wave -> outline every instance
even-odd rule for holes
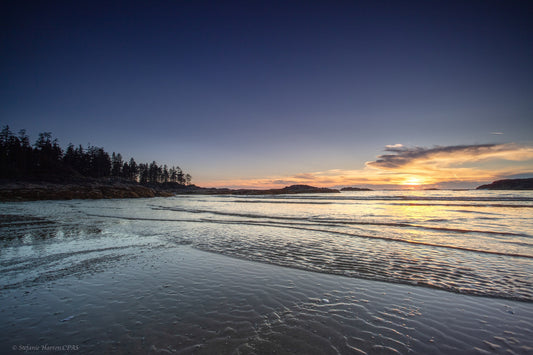
[[[511,208],[533,208],[533,205],[513,204],[503,204],[499,203],[487,204],[476,204],[454,203],[400,203],[394,202],[392,203],[386,203],[386,205],[401,206],[426,206],[465,207],[488,207]],[[233,200],[232,203],[262,204],[289,204],[312,205],[327,205],[338,204],[341,202],[335,201],[336,202],[320,201],[285,201],[281,200],[277,201],[261,200]]]
[[[500,213],[494,213],[483,211],[462,210],[461,210],[455,210],[452,212],[465,213],[475,214],[484,215],[489,215],[498,216],[502,216],[502,214]],[[493,218],[487,217],[480,217],[482,218],[491,219]]]
[[[3,280],[0,290],[15,289],[21,287],[29,287],[56,280],[71,275],[80,275],[89,274],[97,270],[101,270],[104,266],[122,259],[135,257],[125,251],[129,249],[148,247],[154,247],[150,244],[140,244],[138,245],[132,245],[91,249],[57,253],[43,256],[33,257],[21,257],[8,260],[3,260],[0,264],[1,271],[3,276],[10,275],[17,275],[22,276],[21,280],[17,281],[13,278],[8,277],[5,281]],[[64,261],[72,258],[76,258],[67,262]]]
[[[360,195],[356,196],[352,195],[347,196],[337,195],[269,195],[265,195],[265,197],[258,196],[254,196],[254,200],[320,200],[343,201],[427,201],[457,201],[480,202],[499,202],[503,201],[508,202],[533,202],[533,197],[519,196],[509,196],[511,197],[499,196],[426,196],[396,195],[385,196],[377,195]],[[225,196],[237,200],[247,200],[251,197],[248,195],[237,196],[231,195]]]
[[[174,207],[170,207],[156,206],[158,207],[151,207],[156,210],[167,210],[179,212],[184,212],[198,214],[206,214],[219,215],[233,217],[253,218],[262,219],[285,220],[304,221],[312,223],[314,222],[318,222],[342,225],[364,225],[383,226],[405,228],[410,228],[427,230],[442,231],[458,233],[476,233],[496,235],[516,236],[525,237],[533,237],[532,236],[516,233],[499,231],[499,232],[484,230],[453,228],[417,225],[409,223],[387,222],[379,222],[344,220],[340,219],[320,218],[313,217],[309,218],[298,217],[278,216],[243,213],[227,212],[198,209],[190,209]]]
[[[267,227],[282,228],[325,233],[352,237],[379,240],[431,247],[451,249],[476,253],[533,259],[532,255],[516,253],[510,253],[488,250],[484,250],[450,245],[430,243],[410,240],[399,239],[390,237],[366,235],[360,234],[315,228],[308,227],[292,223],[273,222],[263,221],[225,220],[203,219],[194,220],[186,219],[164,219],[156,218],[134,217],[118,216],[106,215],[88,214],[88,216],[123,219],[127,220],[176,222],[205,223],[236,225],[262,226]]]
[[[433,200],[429,199],[404,199],[405,202],[395,202],[400,199],[384,199],[380,198],[376,199],[336,199],[320,197],[314,199],[324,199],[327,201],[313,201],[309,198],[305,198],[301,201],[294,201],[293,198],[275,198],[271,200],[271,196],[267,199],[257,199],[253,200],[243,199],[237,199],[230,201],[221,201],[225,203],[229,202],[233,203],[252,204],[289,204],[314,205],[350,204],[354,201],[364,201],[365,203],[369,203],[373,201],[387,201],[387,203],[383,202],[384,205],[401,206],[420,206],[424,207],[429,206],[460,207],[514,208],[533,208],[533,204],[520,204],[498,203],[501,202],[532,202],[533,200],[464,200],[452,198],[448,199],[437,199]],[[455,201],[460,202],[479,202],[477,203],[451,203]],[[426,202],[416,202],[419,201],[435,201],[430,203]],[[450,203],[442,203],[442,201],[449,201]],[[378,206],[379,202],[374,204]],[[490,202],[497,202],[495,203],[488,203]],[[407,202],[408,201],[415,201],[413,202]]]
[[[533,256],[450,245],[445,245],[345,232],[317,225],[309,225],[302,221],[269,221],[249,219],[232,220],[207,218],[189,219],[171,219],[113,215],[90,215],[97,217],[143,221],[195,223],[189,234],[178,231],[189,230],[186,226],[175,227],[152,224],[157,231],[166,230],[171,233],[164,233],[168,242],[187,244],[196,249],[253,261],[274,264],[286,267],[356,278],[408,284],[420,287],[429,287],[459,293],[509,299],[532,302],[531,284],[526,265],[530,264]],[[289,233],[277,233],[269,228],[302,231],[291,233],[295,237],[287,238]],[[213,228],[196,228],[201,224],[214,224]],[[236,228],[223,228],[214,225],[228,225]]]
[[[252,204],[254,203],[258,203],[265,204],[263,203],[278,204],[296,204],[315,205],[328,205],[333,204],[336,202],[318,201],[291,201],[289,200],[285,201],[281,200],[277,201],[259,200],[233,200],[232,203],[248,203]],[[229,201],[225,201],[223,202],[227,202]]]
[[[464,207],[495,208],[533,208],[533,205],[511,204],[499,204],[501,203],[493,204],[478,204],[444,203],[390,203],[386,205],[401,206],[420,206],[424,207],[429,206],[433,206],[456,207]]]

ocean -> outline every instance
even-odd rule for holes
[[[477,349],[526,352],[532,349],[530,316],[533,310],[533,192],[521,191],[370,191],[296,195],[192,195],[147,199],[44,201],[0,204],[0,277],[4,322],[2,343],[11,342],[13,347],[77,341],[78,351],[106,350],[154,351],[169,343],[175,351],[263,353],[278,352],[303,353],[315,338],[320,353],[377,352],[379,328],[368,302],[397,309],[395,324],[388,324],[381,313],[382,326],[393,332],[379,345],[397,353]],[[421,335],[415,326],[401,328],[418,312],[426,315],[420,324],[443,323],[450,318],[440,313],[439,304],[443,300],[471,308],[491,328],[504,317],[523,317],[510,322],[499,337],[489,332],[490,341],[477,335],[456,336],[457,345],[446,335],[441,343],[434,338],[454,329],[435,327],[435,335]],[[100,323],[94,315],[122,309],[128,314]],[[279,327],[298,332],[303,339],[291,342],[280,336]],[[407,296],[418,300],[412,309],[401,303]],[[358,314],[352,308],[362,304],[368,315]],[[104,324],[116,324],[117,330],[102,332]],[[344,329],[349,322],[364,322],[365,332],[353,324]],[[436,313],[422,311],[419,304],[424,303]],[[325,324],[341,314],[342,323]],[[65,327],[76,323],[72,335]],[[491,304],[504,315],[495,316]],[[152,334],[156,323],[162,331]],[[474,321],[471,332],[481,324]],[[337,313],[328,313],[333,304]]]
[[[533,194],[529,192],[446,191],[401,192],[397,191],[375,192],[371,191],[325,195],[234,196],[181,199],[178,204],[170,200],[149,207],[162,219],[187,220],[193,229],[182,241],[200,249],[251,260],[307,270],[382,281],[397,282],[436,288],[455,292],[528,301],[533,301],[533,263]]]

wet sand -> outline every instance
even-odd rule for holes
[[[438,290],[316,273],[243,260],[197,250],[187,245],[154,245],[139,245],[94,252],[103,257],[91,259],[82,272],[64,270],[62,275],[41,275],[32,282],[14,285],[0,292],[1,316],[0,335],[1,353],[23,353],[27,346],[75,346],[73,351],[48,349],[37,353],[124,353],[272,354],[393,354],[508,353],[525,354],[533,352],[533,303],[461,295]]]

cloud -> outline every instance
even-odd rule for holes
[[[314,180],[315,176],[311,173],[305,173],[301,174],[295,175],[294,176],[295,179],[308,180]]]
[[[377,160],[365,163],[367,166],[385,170],[396,170],[404,168],[425,166],[442,167],[457,166],[469,162],[476,162],[488,160],[500,159],[514,161],[519,161],[533,159],[533,147],[521,146],[513,144],[479,144],[477,145],[437,146],[432,148],[416,147],[409,148],[405,147],[395,147],[387,146],[385,150],[396,154],[387,154],[379,156]]]
[[[502,135],[505,133],[501,132],[491,132],[492,135]]]
[[[395,154],[385,154],[380,156],[374,161],[367,162],[366,166],[371,169],[395,175],[398,184],[407,184],[407,181],[418,181],[424,184],[433,184],[443,182],[472,181],[487,181],[503,176],[532,170],[533,147],[510,144],[487,144],[444,146],[436,146],[431,148],[419,147],[402,147],[386,148],[385,151]],[[530,160],[528,164],[518,164],[513,162],[526,162]]]
[[[533,147],[509,143],[505,144],[482,144],[424,147],[407,147],[401,144],[387,145],[384,150],[387,154],[380,155],[373,161],[366,162],[365,166],[358,169],[349,170],[345,169],[334,169],[323,171],[305,172],[288,176],[272,176],[255,179],[244,179],[220,181],[213,186],[259,188],[268,188],[281,187],[296,184],[305,184],[317,186],[353,186],[385,188],[394,188],[400,186],[424,185],[444,188],[473,187],[488,182],[517,174],[531,174],[533,170]]]
[[[367,166],[383,169],[398,169],[412,164],[416,162],[427,160],[453,156],[456,157],[459,155],[478,156],[485,150],[494,148],[496,144],[487,144],[483,145],[469,145],[449,146],[429,148],[417,147],[409,148],[397,145],[391,146],[386,146],[385,151],[391,152],[396,154],[388,154],[379,156],[376,161],[371,161],[366,163]]]

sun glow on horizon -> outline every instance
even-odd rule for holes
[[[395,185],[399,189],[415,190],[419,190],[423,188],[428,188],[435,187],[438,179],[433,178],[435,177],[430,177],[418,175],[401,175],[396,178],[390,180],[389,183]]]
[[[373,161],[366,162],[364,168],[350,170],[338,169],[332,169],[323,171],[307,172],[287,176],[279,175],[253,179],[232,179],[213,181],[209,184],[213,187],[254,188],[262,189],[269,188],[278,188],[298,184],[337,188],[349,186],[358,187],[366,187],[374,189],[407,189],[412,190],[426,188],[470,188],[499,179],[519,174],[533,174],[533,145],[505,144],[490,144],[451,146],[437,146],[429,148],[413,147],[406,147],[398,144],[386,147],[389,154],[380,155]]]
[[[426,184],[426,179],[421,178],[416,176],[411,176],[407,178],[402,182],[401,181],[400,185],[414,186],[412,187],[418,186],[422,186],[420,185]]]

